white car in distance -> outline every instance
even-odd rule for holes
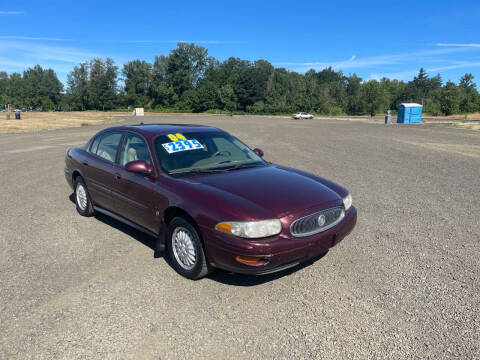
[[[312,115],[304,112],[300,112],[293,115],[292,116],[293,119],[312,119],[315,117]]]

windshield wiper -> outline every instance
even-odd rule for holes
[[[220,169],[218,168],[198,168],[182,169],[172,170],[168,173],[169,175],[180,174],[193,173],[191,174],[213,173],[226,172],[239,169],[257,167],[264,166],[261,164],[237,164],[237,165],[227,168]]]
[[[261,167],[264,165],[260,164],[239,164],[232,167],[225,169],[225,171],[229,171],[234,170],[246,168]]]
[[[178,174],[193,173],[197,174],[204,173],[211,173],[222,172],[226,171],[223,169],[218,169],[198,168],[192,168],[190,169],[184,169],[172,170],[169,172],[168,173],[169,175],[174,174]]]

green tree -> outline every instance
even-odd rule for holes
[[[8,104],[12,101],[8,94],[9,82],[9,78],[7,73],[2,71],[1,73],[0,71],[0,108],[2,109]]]
[[[226,110],[228,111],[232,111],[236,110],[237,106],[237,99],[234,92],[233,88],[230,84],[226,84],[221,87],[218,92],[219,99],[221,106],[221,108]]]
[[[420,68],[419,73],[413,80],[412,82],[414,86],[418,92],[418,96],[422,98],[425,98],[429,90],[430,84],[430,80],[424,68]]]
[[[184,92],[194,88],[202,77],[207,63],[207,49],[201,46],[196,46],[192,43],[178,43],[177,48],[172,50],[166,61],[166,77],[167,85],[172,88],[180,99]]]
[[[124,78],[126,98],[128,105],[132,105],[135,107],[146,107],[150,100],[151,93],[152,73],[153,68],[152,65],[145,61],[135,60],[124,64],[122,72],[125,78]]]
[[[234,88],[236,96],[239,102],[239,106],[245,110],[248,106],[252,106],[256,103],[264,104],[267,96],[271,92],[272,88],[271,78],[273,77],[274,68],[270,63],[264,60],[258,60],[241,70],[243,70],[239,75]]]
[[[474,81],[474,76],[470,73],[466,73],[460,80],[459,87],[462,92],[462,98],[460,102],[459,108],[461,112],[466,113],[472,113],[480,111],[480,96],[476,88],[476,85]]]
[[[67,94],[69,95],[70,103],[70,109],[75,110],[86,110],[88,106],[88,95],[89,73],[89,63],[84,62],[75,67],[67,76]]]
[[[349,114],[359,114],[363,113],[364,105],[362,99],[362,79],[355,74],[353,74],[346,79],[347,81],[346,92],[347,100],[345,106],[345,112]]]
[[[446,115],[450,115],[458,113],[460,108],[459,106],[461,99],[461,91],[459,87],[454,83],[449,81],[442,90],[440,97],[441,111]]]
[[[63,85],[58,79],[55,73],[52,69],[44,69],[39,65],[37,65],[32,68],[25,70],[21,82],[21,87],[22,105],[26,105],[27,107],[40,108],[45,108],[44,104],[48,104],[48,109],[52,109],[61,101],[61,93],[63,89]]]
[[[113,59],[108,58],[104,61],[98,58],[91,60],[89,67],[90,71],[89,76],[89,83],[87,89],[89,107],[93,109],[102,109],[102,110],[114,108],[116,104],[118,67],[114,63]]]
[[[9,78],[7,90],[7,95],[9,96],[10,102],[13,106],[17,107],[30,106],[24,102],[24,91],[23,87],[24,83],[23,82],[22,75],[18,73],[12,73]]]
[[[474,75],[470,73],[466,73],[460,80],[459,87],[465,91],[467,91],[467,92],[476,90],[476,85],[474,82]]]
[[[167,82],[167,67],[168,57],[162,55],[160,56],[156,56],[153,66],[152,73],[152,78],[150,91],[153,101],[153,106],[167,107],[174,106],[178,99],[178,95],[175,94],[174,89],[169,86]]]
[[[364,84],[363,89],[363,95],[362,97],[365,104],[366,108],[365,108],[368,113],[374,113],[378,111],[383,111],[387,110],[388,104],[387,94],[385,90],[378,81],[374,80],[370,80]]]

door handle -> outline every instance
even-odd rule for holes
[[[84,160],[83,165],[88,166],[89,165],[87,161],[85,161]]]
[[[120,179],[122,178],[120,174],[116,173],[115,174],[115,179],[119,180]]]

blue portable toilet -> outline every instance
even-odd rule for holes
[[[422,123],[422,105],[415,103],[403,103],[399,105],[398,112],[397,123],[402,123],[406,124],[411,123]]]

